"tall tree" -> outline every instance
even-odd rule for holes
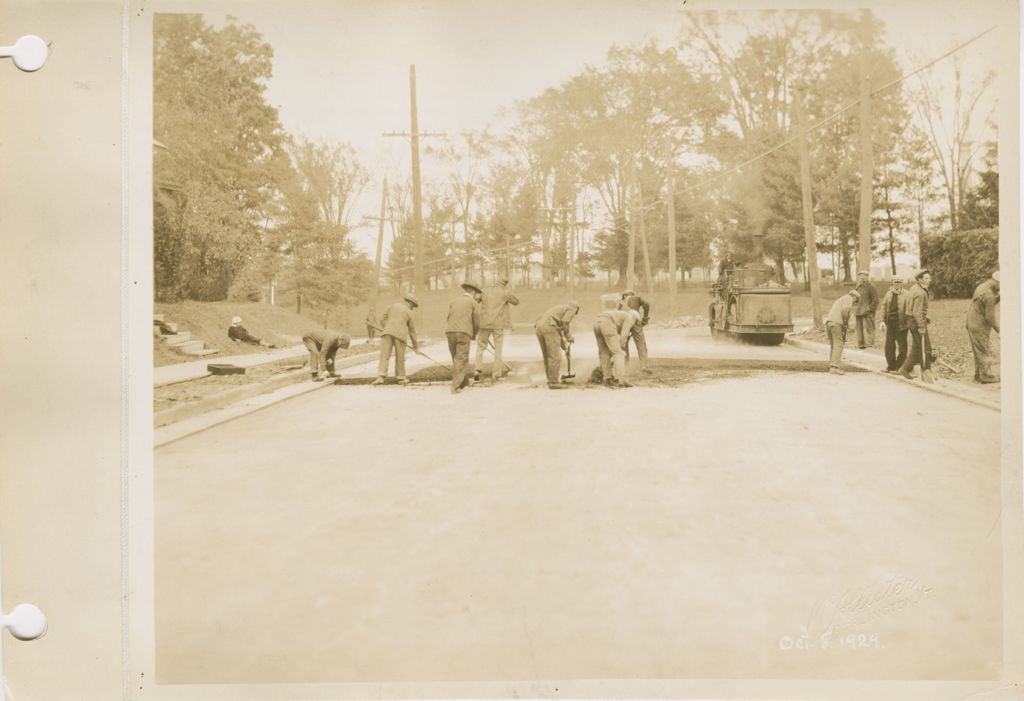
[[[232,18],[220,29],[213,28],[198,14],[158,14],[154,20],[154,137],[167,148],[154,160],[154,181],[172,185],[175,195],[158,197],[154,209],[154,252],[157,299],[224,299],[233,279],[259,249],[268,212],[289,167],[283,146],[285,137],[275,108],[266,103],[265,89],[272,72],[272,49],[252,26],[239,24]]]

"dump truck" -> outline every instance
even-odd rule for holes
[[[709,326],[712,338],[727,335],[764,344],[775,345],[782,343],[786,334],[793,331],[790,287],[776,282],[773,267],[763,264],[752,264],[724,269],[712,289],[713,298],[709,308]]]

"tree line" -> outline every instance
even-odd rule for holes
[[[565,283],[571,260],[577,277],[664,278],[668,257],[667,197],[673,197],[679,269],[708,268],[714,259],[750,257],[757,238],[783,280],[802,272],[805,253],[796,144],[795,100],[801,95],[811,125],[810,154],[818,251],[832,256],[839,278],[849,281],[856,259],[860,185],[857,110],[844,109],[858,99],[861,52],[867,52],[871,86],[895,85],[872,101],[874,259],[888,260],[894,272],[899,251],[917,250],[929,232],[998,226],[998,174],[995,141],[976,141],[979,105],[994,76],[968,78],[957,54],[924,74],[921,83],[899,82],[902,70],[891,47],[881,44],[881,21],[833,11],[784,12],[687,14],[676,45],[612,46],[605,60],[506,110],[495,124],[426,147],[423,230],[429,277],[436,286],[502,273],[547,286]],[[253,28],[230,21],[217,30],[196,15],[161,15],[154,29],[155,236],[157,294],[161,299],[251,297],[272,281],[322,309],[349,305],[365,297],[373,282],[372,264],[350,241],[353,202],[370,184],[369,172],[349,145],[315,142],[286,134],[263,93],[272,71],[273,50]],[[395,287],[411,281],[414,248],[410,185],[404,174],[390,173],[386,198],[391,240],[385,276]],[[666,192],[669,169],[675,178],[674,193]]]

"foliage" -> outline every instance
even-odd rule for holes
[[[272,49],[251,26],[238,24],[232,17],[222,29],[215,29],[196,14],[158,14],[154,21],[154,135],[167,150],[158,148],[154,160],[154,180],[158,188],[154,216],[154,248],[158,299],[224,299],[233,279],[260,244],[262,229],[282,173],[287,166],[283,146],[285,137],[275,108],[266,103],[264,92],[272,71]]]
[[[927,234],[922,242],[922,266],[930,270],[933,277],[931,292],[940,297],[970,297],[977,285],[989,277],[999,266],[999,241],[998,228],[942,231]]]

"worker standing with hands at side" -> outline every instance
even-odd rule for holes
[[[451,394],[461,392],[469,383],[469,358],[471,341],[476,337],[479,330],[479,307],[477,299],[481,292],[480,288],[472,282],[466,282],[461,285],[463,293],[450,302],[446,325],[446,334],[452,362],[452,375]]]
[[[1000,293],[999,271],[995,271],[990,279],[978,285],[974,292],[967,314],[966,325],[974,356],[975,372],[974,381],[983,384],[999,382],[999,377],[992,372],[993,357],[990,344],[990,334],[993,329],[999,334],[1000,328],[998,309]]]
[[[580,305],[575,301],[571,301],[566,304],[557,305],[544,312],[535,324],[535,328],[543,359],[549,389],[563,389],[564,385],[560,381],[562,351],[567,351],[568,347],[574,340],[571,330],[571,322],[578,312]]]
[[[480,314],[480,327],[476,340],[476,380],[480,379],[484,353],[489,341],[493,338],[493,349],[494,361],[491,377],[493,381],[498,381],[504,374],[502,356],[504,333],[512,327],[510,305],[519,305],[519,300],[507,287],[509,281],[505,276],[498,280],[497,284],[484,290],[482,296]]]

